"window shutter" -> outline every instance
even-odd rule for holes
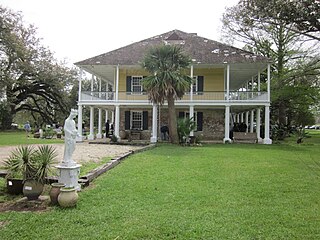
[[[185,116],[184,117],[184,112],[179,112],[178,118],[184,118]]]
[[[203,112],[197,112],[197,131],[202,131],[203,125]]]
[[[125,130],[130,130],[130,111],[125,111]]]
[[[142,85],[142,92],[145,93],[146,93],[146,91],[143,87],[143,83],[141,83]],[[147,77],[148,76],[143,76],[143,79],[142,80]]]
[[[129,92],[130,94],[131,90],[131,83],[132,79],[131,76],[127,76],[126,81],[126,92],[128,93]]]
[[[198,88],[197,90],[199,95],[202,95],[203,93],[204,88],[203,90],[204,87],[204,76],[198,76],[197,78],[198,84]]]
[[[148,130],[148,111],[143,111],[143,130]]]

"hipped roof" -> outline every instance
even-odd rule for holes
[[[195,33],[188,33],[178,30],[173,30],[168,32],[149,38],[100,55],[75,63],[76,66],[89,65],[139,65],[149,48],[163,44],[178,44],[182,46],[186,54],[187,54],[192,58],[193,62],[200,64],[247,63],[254,62],[268,62],[267,58],[260,56],[254,54],[222,43],[199,36]]]

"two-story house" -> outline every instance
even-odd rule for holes
[[[80,69],[92,75],[92,79],[99,82],[99,89],[94,89],[92,84],[91,91],[85,92],[81,90],[81,78],[79,82],[78,121],[78,131],[81,136],[82,122],[82,110],[84,106],[90,107],[90,130],[89,139],[99,138],[103,137],[103,129],[104,123],[108,118],[114,127],[114,133],[117,137],[128,138],[133,131],[138,139],[148,139],[152,142],[158,142],[160,135],[160,127],[168,124],[168,116],[167,105],[158,106],[149,101],[147,95],[140,81],[149,74],[141,67],[140,63],[149,48],[162,44],[178,44],[182,46],[185,53],[191,57],[192,63],[188,72],[194,81],[189,91],[185,93],[184,98],[176,100],[177,116],[182,117],[194,118],[198,129],[190,134],[194,136],[200,136],[202,140],[221,140],[221,142],[231,141],[230,132],[235,122],[243,122],[248,126],[247,131],[251,132],[255,131],[260,143],[270,144],[269,129],[270,85],[270,67],[269,60],[261,56],[199,36],[195,33],[188,33],[177,30],[173,30],[85,60],[75,63]],[[263,125],[264,139],[259,136],[261,127]],[[94,119],[94,111],[98,111],[98,119]],[[263,115],[265,121],[261,120]]]

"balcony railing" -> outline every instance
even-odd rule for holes
[[[198,102],[203,101],[227,101],[227,99],[230,101],[266,101],[268,100],[267,96],[267,92],[247,91],[230,91],[228,97],[226,91],[205,91],[201,92],[194,92],[192,96],[190,96],[190,92],[186,93],[181,100],[184,101],[194,101]],[[115,102],[115,98],[116,94],[115,92],[82,92],[80,101],[100,101]],[[148,101],[148,96],[146,92],[137,93],[129,92],[118,92],[118,100],[123,102],[124,101]]]

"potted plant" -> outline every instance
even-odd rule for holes
[[[5,166],[8,171],[8,175],[15,174],[20,174],[24,183],[23,188],[23,193],[29,200],[33,200],[37,199],[41,195],[46,178],[57,155],[54,148],[52,146],[45,145],[39,146],[36,150],[33,146],[21,146],[14,150],[6,161]]]
[[[26,169],[26,176],[24,184],[23,191],[24,195],[30,200],[34,200],[38,198],[41,194],[47,177],[52,168],[52,164],[53,164],[57,155],[54,147],[47,145],[43,145],[38,147],[38,149],[32,154],[31,161],[32,159],[30,168]]]
[[[9,172],[8,173],[6,177],[7,183],[7,191],[12,194],[22,194],[23,187],[23,183],[27,176],[26,175],[26,169],[30,168],[31,162],[31,156],[32,156],[34,152],[34,148],[29,146],[21,146],[12,151],[11,155],[5,160],[4,165],[5,169]]]

